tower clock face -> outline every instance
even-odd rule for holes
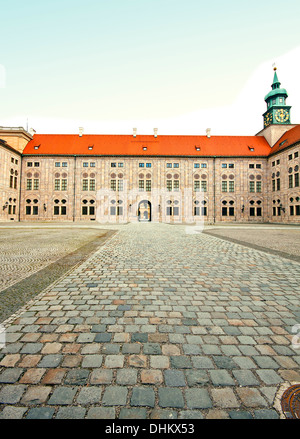
[[[281,109],[279,109],[275,111],[275,118],[277,122],[283,123],[289,120],[289,114],[287,110]]]
[[[273,117],[272,113],[267,113],[264,118],[264,122],[265,126],[269,126],[267,125],[271,124]]]

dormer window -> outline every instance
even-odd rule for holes
[[[93,150],[93,145],[91,145],[89,146],[88,147],[89,150]]]
[[[145,152],[147,149],[147,147],[144,146],[143,149]]]
[[[38,150],[40,146],[40,145],[38,145],[33,147],[35,148],[33,149]]]

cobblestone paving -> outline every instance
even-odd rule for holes
[[[288,257],[297,261],[300,262],[300,226],[271,226],[265,225],[249,226],[243,225],[245,226],[227,226],[219,228],[218,226],[212,227],[208,227],[204,230],[207,233],[244,244],[263,249],[276,253],[280,256]]]
[[[30,229],[21,227],[15,228],[8,227],[8,229],[0,228],[0,291],[14,284],[47,266],[53,262],[72,252],[81,246],[101,235],[101,231],[92,229],[80,229],[80,234],[76,228],[47,228],[43,227]]]
[[[92,418],[119,419],[258,418],[278,418],[279,414],[273,406],[274,398],[279,386],[287,382],[300,382],[300,350],[293,349],[291,327],[300,322],[299,303],[299,283],[300,265],[295,262],[203,234],[185,234],[185,227],[160,224],[127,224],[93,255],[52,287],[7,327],[7,343],[0,353],[0,418]]]

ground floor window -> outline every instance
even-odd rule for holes
[[[32,199],[27,199],[26,202],[26,207],[25,209],[26,215],[38,215],[39,211],[38,201],[37,199],[31,200]]]
[[[91,199],[91,200],[84,199],[83,201],[82,199],[82,215],[85,216],[94,216],[95,214],[95,200]]]

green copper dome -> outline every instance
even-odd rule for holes
[[[288,97],[288,95],[286,89],[280,88],[281,83],[279,82],[276,70],[276,68],[274,68],[274,76],[272,86],[271,84],[272,90],[265,96],[264,100],[266,101],[277,96],[281,96]]]

